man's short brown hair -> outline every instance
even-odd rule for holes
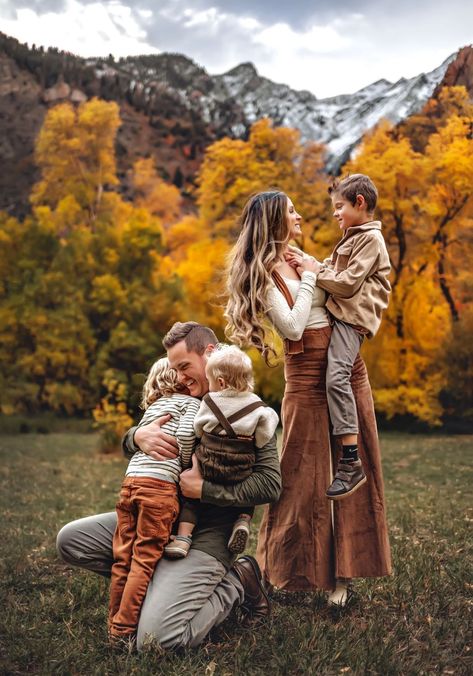
[[[183,323],[179,321],[175,323],[164,337],[162,342],[164,349],[167,350],[184,340],[188,352],[194,352],[199,355],[203,355],[206,349],[209,344],[216,345],[218,340],[215,334],[211,329],[193,321]]]
[[[368,212],[373,212],[377,203],[378,193],[376,187],[371,179],[367,175],[359,174],[354,174],[348,176],[342,180],[335,179],[332,184],[328,189],[329,195],[336,194],[349,201],[354,207],[357,195],[362,195],[366,202]]]

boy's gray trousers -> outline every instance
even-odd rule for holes
[[[328,358],[326,376],[326,385],[328,404],[334,435],[358,434],[358,420],[355,400],[350,382],[353,366],[360,349],[364,336],[350,325],[338,320],[334,320],[328,352]]]
[[[223,621],[235,605],[243,601],[243,587],[234,573],[227,570],[216,558],[202,551],[191,549],[187,557],[179,560],[161,559],[151,580],[141,612],[137,635],[137,646],[139,651],[150,641],[154,641],[164,648],[195,647],[201,643],[211,629]],[[91,516],[74,521],[61,528],[57,538],[57,550],[62,559],[68,563],[109,577],[113,562],[112,541],[117,521],[116,512]]]

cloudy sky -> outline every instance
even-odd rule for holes
[[[262,75],[299,89],[307,89],[320,97],[352,92],[383,77],[392,81],[433,69],[458,48],[473,42],[473,2],[469,0],[358,0],[194,0],[50,0],[0,0],[0,30],[25,42],[59,47],[84,56],[112,54],[122,56],[165,51],[180,52],[192,58],[213,74],[223,72],[244,61],[252,61]]]

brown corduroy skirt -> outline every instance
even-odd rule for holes
[[[368,481],[350,497],[332,503],[324,494],[332,479],[332,467],[336,468],[341,448],[330,435],[330,425],[325,386],[325,376],[331,328],[308,331],[303,338],[303,353],[285,355],[285,391],[282,405],[283,445],[281,461],[283,488],[278,502],[265,508],[258,541],[257,558],[267,582],[276,587],[290,591],[332,590],[337,578],[374,577],[389,575],[391,571],[390,549],[388,540],[380,453],[372,395],[365,365],[360,356],[356,359],[351,380],[357,404],[359,423],[359,452]]]

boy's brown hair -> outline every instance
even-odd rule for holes
[[[194,352],[199,355],[203,355],[206,349],[209,344],[216,345],[218,340],[215,334],[211,329],[193,321],[183,323],[179,321],[175,323],[164,337],[162,342],[164,349],[168,350],[169,348],[173,347],[178,343],[184,340],[188,352]]]
[[[367,207],[369,213],[373,212],[377,204],[378,192],[372,180],[367,175],[359,174],[352,174],[341,180],[335,179],[332,184],[328,189],[329,195],[336,194],[349,201],[354,207],[357,195],[361,195],[364,197]]]

